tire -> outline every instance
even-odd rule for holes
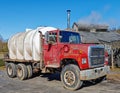
[[[33,74],[33,71],[31,65],[27,65],[27,68],[28,76],[26,77],[31,78]]]
[[[17,67],[17,75],[18,79],[23,80],[25,80],[26,79],[28,74],[26,65],[22,64],[18,64]]]
[[[14,78],[16,75],[16,65],[13,63],[6,63],[6,68],[7,74],[10,78]]]
[[[80,80],[80,71],[79,67],[73,64],[68,64],[70,65],[66,65],[62,70],[61,75],[61,80],[65,88],[72,90],[76,90],[80,88],[82,86],[83,82],[83,81]]]

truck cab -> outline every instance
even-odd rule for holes
[[[59,63],[63,60],[68,59],[72,58],[70,59],[76,59],[73,57],[71,57],[75,54],[77,53],[72,54],[74,53],[71,53],[71,49],[69,48],[77,46],[76,47],[81,43],[79,42],[81,42],[79,33],[72,32],[68,31],[61,31],[55,30],[57,31],[50,31],[45,34],[44,47],[44,57],[45,65],[52,65],[58,67],[60,67],[61,63]]]

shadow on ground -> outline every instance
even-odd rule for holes
[[[39,78],[39,76],[45,78],[47,78],[48,81],[53,81],[54,80],[61,81],[60,77],[60,73],[53,73],[55,74],[47,73],[36,73],[38,74],[34,74],[33,78],[38,76]],[[93,86],[100,83],[101,82],[107,79],[104,77],[101,78],[96,80],[86,81],[84,81],[82,87],[80,88],[83,88]]]
[[[41,73],[39,72],[32,75],[34,76],[30,79],[37,77],[40,77],[38,76],[45,78],[47,78],[48,81],[53,81],[54,80],[61,81],[60,78],[60,73]]]

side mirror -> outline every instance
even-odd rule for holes
[[[50,38],[49,36],[49,39],[48,44],[52,44],[56,42],[55,38],[51,36]]]

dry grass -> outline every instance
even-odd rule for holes
[[[0,69],[1,70],[5,70],[5,66],[1,66]]]
[[[4,70],[5,66],[5,61],[4,63],[3,59],[0,59],[0,70]]]
[[[5,66],[5,61],[4,63],[3,59],[0,59],[0,67],[3,66]]]
[[[112,71],[107,75],[107,79],[109,80],[120,81],[120,68],[115,68],[110,70]]]

